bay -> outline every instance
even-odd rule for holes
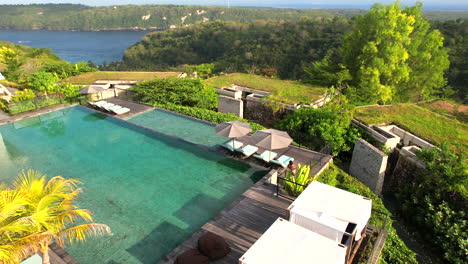
[[[126,49],[141,40],[143,36],[151,32],[142,30],[138,31],[127,30],[117,31],[58,31],[36,30],[0,30],[0,40],[33,47],[45,47],[50,48],[59,56],[63,59],[73,63],[80,61],[91,61],[96,64],[121,60]]]

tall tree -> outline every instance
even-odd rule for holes
[[[443,47],[443,39],[437,30],[429,30],[429,24],[421,15],[422,4],[418,3],[413,7],[401,8],[401,4],[397,0],[394,4],[386,6],[378,4],[374,5],[369,12],[364,15],[357,16],[354,29],[344,37],[342,49],[344,64],[349,70],[353,79],[351,83],[357,87],[357,95],[359,99],[372,103],[378,102],[385,103],[396,101],[406,101],[429,96],[435,89],[445,85],[444,71],[448,68],[449,64],[447,52]]]

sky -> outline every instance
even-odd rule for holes
[[[394,0],[327,0],[269,0],[206,0],[202,1],[190,0],[0,0],[0,4],[20,4],[43,3],[78,3],[93,6],[135,4],[168,4],[191,5],[227,5],[228,1],[231,6],[268,6],[277,7],[306,8],[306,7],[313,8],[339,7],[346,8],[354,7],[359,8],[366,8],[377,2],[385,4],[394,2]],[[468,10],[468,0],[423,0],[426,9],[443,10]],[[417,0],[400,0],[405,5],[413,5]]]

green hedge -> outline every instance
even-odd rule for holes
[[[227,122],[237,120],[247,122],[251,125],[253,131],[265,129],[262,125],[240,118],[233,114],[229,113],[222,113],[211,110],[193,107],[189,107],[172,104],[161,104],[155,103],[153,106],[179,113],[190,116],[207,121],[218,124],[223,122]]]
[[[372,199],[372,205],[373,209],[383,212],[389,215],[391,215],[384,205],[382,200],[366,186],[353,177],[336,167],[335,165],[331,165],[330,168],[323,172],[323,173],[315,179],[321,182]],[[392,225],[392,221],[390,217],[385,229],[389,232],[379,261],[380,264],[394,264],[401,263],[407,264],[418,263],[415,257],[415,253],[409,249],[397,234],[396,231]],[[384,215],[373,212],[372,216],[369,223],[374,226],[381,227],[385,219]]]

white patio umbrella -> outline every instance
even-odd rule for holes
[[[226,137],[233,138],[237,138],[248,134],[251,130],[250,124],[244,122],[238,121],[232,121],[230,122],[224,122],[215,126],[216,133],[219,135]],[[234,149],[234,139],[232,142]]]
[[[287,132],[273,129],[268,129],[264,130],[260,130],[255,132],[252,136],[252,142],[257,146],[266,149],[270,150],[270,156],[271,154],[271,150],[275,149],[279,149],[288,147],[293,140],[288,134]]]

